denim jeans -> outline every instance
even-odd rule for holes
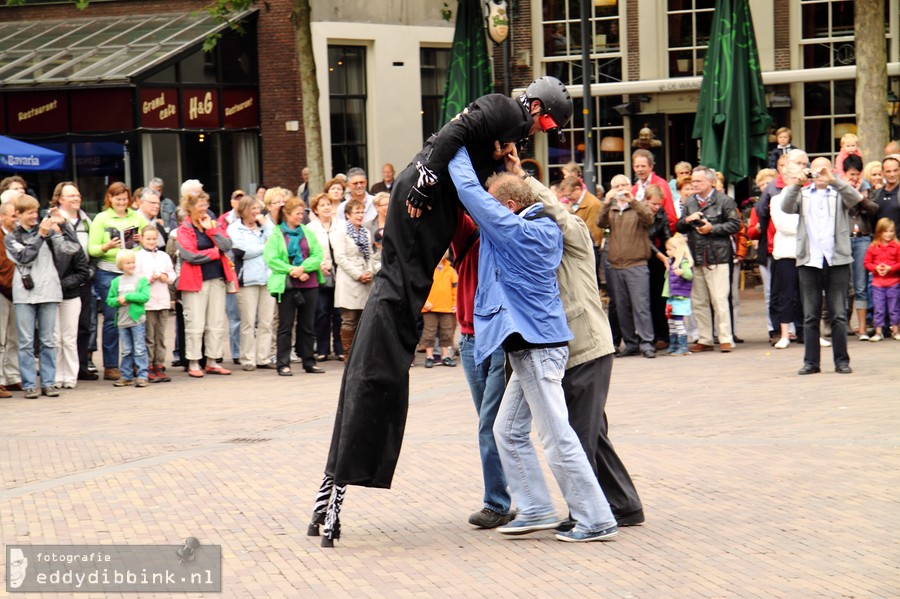
[[[829,267],[826,263],[822,269],[809,266],[798,267],[801,302],[803,311],[804,347],[804,364],[817,367],[820,365],[820,325],[823,291],[829,316],[831,320],[831,336],[833,358],[835,366],[850,364],[847,343],[848,324],[847,319],[848,290],[850,275],[850,264]]]
[[[146,344],[146,326],[144,322],[130,327],[118,328],[122,353],[121,370],[122,379],[129,380],[135,378],[134,370],[136,365],[137,369],[136,379],[148,379],[148,356]]]
[[[531,349],[508,353],[513,373],[507,386],[494,427],[495,438],[512,497],[518,506],[518,513],[524,521],[554,516],[555,510],[530,436],[532,417],[549,466],[567,503],[578,532],[593,533],[615,525],[614,517],[576,434],[568,422],[568,415],[561,383],[568,355],[568,347]]]
[[[111,283],[120,273],[103,270],[98,268],[96,272],[95,285],[96,290],[101,299],[103,317],[102,338],[103,368],[119,368],[119,333],[115,324],[117,308],[109,306],[106,301]]]
[[[226,295],[226,313],[228,321],[230,351],[233,359],[240,359],[240,326],[241,322],[237,294],[230,293]]]
[[[509,513],[510,499],[494,436],[493,429],[496,417],[504,392],[506,382],[504,368],[505,354],[502,348],[498,348],[482,363],[476,366],[474,362],[475,338],[471,335],[463,334],[460,338],[460,356],[462,365],[478,415],[478,437],[484,484],[483,504],[485,508],[503,514]]]
[[[871,241],[871,236],[862,236],[860,237],[851,238],[851,253],[853,261],[851,265],[852,279],[854,296],[853,305],[853,309],[867,309],[869,306],[869,296],[868,292],[869,280],[869,274],[864,265],[864,258]]]
[[[34,355],[34,341],[35,325],[38,329],[40,352],[39,352],[41,387],[50,387],[55,384],[56,370],[56,349],[54,337],[58,303],[40,303],[38,304],[14,304],[14,308],[18,335],[18,348],[19,366],[23,389],[37,388]]]

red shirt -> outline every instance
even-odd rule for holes
[[[875,242],[871,243],[865,256],[864,263],[865,268],[874,273],[873,280],[874,287],[890,287],[900,284],[900,243],[895,239],[886,244]],[[879,275],[875,272],[875,266],[883,263],[888,264],[891,269],[889,273],[883,277]]]
[[[454,266],[458,275],[456,314],[462,334],[474,335],[474,302],[478,279],[478,260],[480,245],[480,237],[475,237],[472,244],[472,238],[476,233],[477,227],[472,219],[463,209],[458,208],[458,224],[451,242],[451,248],[455,257],[464,251],[463,259],[454,258]]]

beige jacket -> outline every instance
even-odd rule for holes
[[[608,318],[603,309],[597,284],[592,240],[586,222],[568,211],[551,191],[534,178],[528,177],[527,181],[538,202],[543,203],[546,214],[556,221],[561,230],[563,238],[563,258],[557,273],[560,295],[569,328],[575,336],[569,343],[569,357],[566,365],[568,369],[615,352]]]
[[[371,272],[376,275],[380,269],[380,264],[371,248],[371,238],[367,229],[363,227],[369,240],[370,254],[367,261],[353,240],[347,235],[345,223],[339,220],[329,234],[333,253],[332,258],[336,267],[335,276],[335,294],[334,305],[341,308],[359,310],[364,309],[374,282],[364,283],[358,281],[364,272]]]

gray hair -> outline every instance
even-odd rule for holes
[[[159,177],[152,177],[146,186],[150,187],[151,186],[158,185],[162,187],[164,186],[164,180]]]
[[[149,187],[145,187],[142,191],[140,196],[140,200],[142,201],[150,199],[154,197],[158,199],[161,197],[159,192]]]
[[[522,208],[528,207],[535,203],[536,199],[529,186],[522,178],[510,173],[498,173],[489,177],[486,183],[488,189],[496,199],[503,203],[509,200],[513,201]]]
[[[693,168],[692,173],[697,173],[701,174],[709,181],[714,185],[717,181],[717,177],[716,172],[714,169],[702,165]]]
[[[348,170],[346,175],[348,180],[354,177],[361,176],[367,179],[367,175],[365,170],[359,167],[353,167]]]
[[[195,195],[203,191],[203,184],[199,180],[195,179],[190,179],[183,182],[180,190],[182,198],[183,197],[191,193]]]

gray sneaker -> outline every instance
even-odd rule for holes
[[[36,399],[40,396],[36,388],[24,388],[24,399]]]
[[[611,527],[597,532],[589,533],[585,533],[574,530],[559,532],[555,534],[556,539],[566,542],[582,542],[603,541],[610,540],[618,534],[618,527],[614,525]]]
[[[507,524],[512,521],[514,517],[513,513],[502,514],[488,508],[485,508],[470,515],[468,519],[468,523],[482,529],[492,529]]]
[[[561,522],[556,516],[549,516],[544,518],[530,519],[530,520],[517,517],[507,524],[496,529],[502,534],[511,535],[521,535],[543,530],[555,529]]]

